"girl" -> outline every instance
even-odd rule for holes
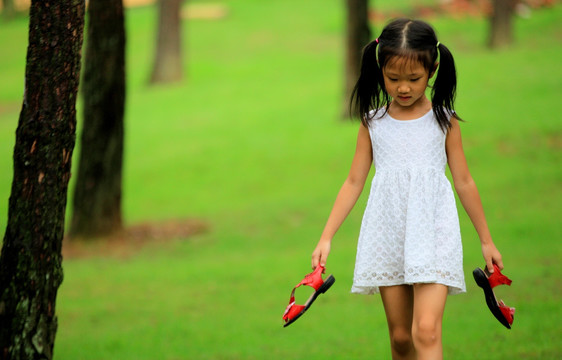
[[[453,57],[447,48],[439,42],[432,27],[425,22],[400,18],[386,26],[379,37],[364,48],[361,70],[351,101],[361,119],[355,154],[349,174],[340,190],[322,235],[312,255],[312,267],[325,266],[332,238],[351,210],[361,193],[372,162],[376,169],[359,236],[352,292],[363,294],[380,293],[387,318],[393,359],[442,359],[441,325],[447,295],[465,292],[460,231],[453,190],[445,174],[445,166],[449,166],[456,191],[477,232],[488,271],[493,272],[493,263],[503,270],[502,259],[491,238],[477,188],[469,172],[462,147],[458,116],[454,111],[456,72]],[[430,101],[425,93],[429,80],[435,76]]]

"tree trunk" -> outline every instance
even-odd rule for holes
[[[63,279],[61,250],[63,235],[68,182],[70,177],[71,159],[75,141],[76,114],[75,105],[79,80],[80,56],[83,34],[84,0],[64,0],[54,1],[34,0],[31,4],[24,99],[17,129],[14,151],[13,179],[8,214],[8,222],[4,238],[0,262],[0,359],[51,359],[57,327],[55,308],[57,290]]]
[[[344,113],[344,117],[349,117],[349,100],[354,87],[360,73],[360,66],[362,50],[365,45],[370,41],[371,34],[369,26],[368,13],[368,0],[347,0],[347,22],[346,27],[347,31],[346,44],[346,58],[345,63],[346,69],[345,74]]]
[[[159,0],[159,10],[158,33],[157,39],[154,65],[150,81],[151,84],[160,83],[166,83],[180,81],[182,77],[181,34],[181,5],[184,0]]]
[[[73,212],[69,237],[90,238],[109,234],[122,228],[121,196],[122,192],[122,171],[124,140],[125,72],[125,40],[124,17],[122,0],[90,0],[88,8],[88,21],[82,90],[84,102],[84,121],[81,136],[79,165],[73,200]]]
[[[498,48],[510,45],[513,43],[513,30],[512,21],[514,9],[514,0],[493,0],[493,11],[490,20],[490,27],[489,48]]]

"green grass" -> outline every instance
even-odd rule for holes
[[[226,1],[229,17],[215,21],[193,20],[184,28],[186,83],[167,87],[146,87],[152,58],[156,13],[151,7],[128,10],[128,81],[123,212],[128,224],[174,218],[200,218],[211,224],[208,232],[188,239],[150,244],[128,257],[103,256],[65,259],[65,279],[58,296],[59,329],[54,353],[60,359],[390,359],[385,317],[379,297],[349,296],[358,231],[367,190],[337,235],[328,266],[338,281],[303,319],[284,330],[280,321],[291,289],[309,269],[309,259],[339,187],[348,172],[358,124],[339,121],[343,72],[343,3],[334,1]],[[562,355],[560,324],[562,232],[558,221],[562,208],[562,127],[559,114],[562,44],[559,22],[562,6],[533,12],[530,19],[516,19],[516,45],[493,53],[484,47],[488,23],[482,19],[432,19],[440,38],[454,53],[459,70],[458,112],[468,121],[462,125],[466,153],[485,206],[487,218],[513,284],[499,294],[518,310],[512,331],[503,329],[486,309],[481,291],[471,279],[471,269],[483,265],[476,234],[462,208],[460,214],[464,245],[467,294],[449,297],[444,322],[445,359],[559,359]],[[0,230],[6,226],[14,134],[23,93],[27,21],[19,19],[0,26],[0,79]]]

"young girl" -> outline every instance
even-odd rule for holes
[[[362,294],[381,293],[387,319],[393,359],[442,359],[441,326],[447,294],[457,294],[465,291],[460,230],[453,191],[445,173],[446,164],[450,167],[455,189],[479,236],[483,255],[489,272],[494,272],[493,263],[503,270],[502,259],[491,238],[478,192],[467,166],[462,146],[458,115],[454,111],[456,72],[453,57],[447,48],[439,42],[432,27],[423,21],[398,19],[386,26],[379,37],[365,47],[362,59],[361,72],[351,99],[362,121],[358,135],[356,149],[349,175],[340,190],[322,235],[312,255],[312,267],[325,266],[333,237],[355,204],[363,188],[372,163],[376,169],[360,231],[352,292]],[[428,85],[431,90],[431,101],[425,94]],[[433,85],[429,86],[429,80],[435,76]]]

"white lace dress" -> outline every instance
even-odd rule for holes
[[[445,174],[447,160],[445,148],[446,135],[439,127],[432,110],[419,119],[402,121],[394,119],[387,114],[370,122],[369,130],[372,144],[374,164],[376,170],[362,223],[359,237],[352,293],[371,294],[379,292],[379,286],[420,283],[440,283],[448,286],[449,294],[465,292],[465,285],[462,260],[462,247],[458,217],[453,190]]]

